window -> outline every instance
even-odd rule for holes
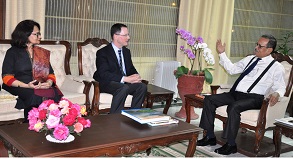
[[[60,1],[52,0],[46,0],[45,27],[45,39],[61,40],[60,39],[69,41],[72,45],[72,53],[73,59],[76,57],[77,51],[76,42],[80,42],[85,40],[90,37],[104,38],[110,42],[111,41],[110,32],[110,27],[115,23],[119,22],[127,25],[131,36],[131,40],[128,47],[131,50],[134,64],[143,78],[150,81],[153,77],[156,61],[176,60],[176,43],[177,37],[175,33],[178,21],[178,17],[180,0],[104,0],[64,0]],[[77,60],[70,60],[72,64],[71,71],[74,72],[77,68]]]
[[[233,27],[232,39],[231,48],[231,57],[243,57],[249,54],[253,53],[256,42],[262,34],[272,34],[278,40],[278,44],[282,43],[281,39],[284,33],[293,31],[293,9],[292,11],[293,1],[291,0],[235,0],[234,12]],[[293,50],[289,51],[289,55],[293,56]],[[293,47],[292,41],[288,46]]]

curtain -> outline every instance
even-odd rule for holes
[[[210,70],[213,75],[213,81],[211,85],[215,85],[223,83],[227,83],[228,76],[224,69],[219,65],[219,57],[216,51],[216,43],[217,39],[221,39],[222,41],[226,43],[226,52],[229,57],[230,47],[233,20],[234,4],[234,0],[181,0],[179,12],[179,21],[178,28],[187,30],[191,32],[195,37],[199,36],[203,37],[204,42],[208,44],[208,46],[212,51],[215,58],[215,66],[210,66],[216,70]],[[185,45],[187,42],[179,38],[178,37],[177,46],[177,52],[176,50],[177,57],[177,61],[180,61],[182,65],[190,68],[189,60],[185,54],[180,50],[180,46]],[[210,92],[210,88],[208,84],[205,83],[203,92]],[[202,69],[207,67],[206,63],[202,57]],[[198,65],[196,64],[194,69],[198,69]]]
[[[6,11],[5,34],[5,38],[7,39],[11,39],[11,34],[18,23],[23,20],[27,19],[31,19],[39,23],[40,24],[42,37],[44,37],[43,35],[45,27],[45,0],[7,0],[6,3]]]

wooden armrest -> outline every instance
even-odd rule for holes
[[[146,83],[144,84],[148,85],[149,81],[146,80],[142,80],[142,83]]]
[[[217,91],[219,87],[220,89],[220,85],[210,85],[211,90],[211,94],[217,94]]]
[[[91,115],[98,115],[99,113],[99,101],[100,95],[99,82],[97,81],[92,81],[92,83],[94,87],[94,93],[92,101],[92,104]]]
[[[265,124],[261,124],[264,123],[266,123],[266,117],[267,111],[269,104],[269,98],[265,98],[263,101],[259,114],[257,122],[258,122],[257,125],[259,125],[263,127],[263,129],[265,128]]]
[[[90,115],[91,113],[90,105],[91,105],[89,98],[89,92],[92,84],[93,83],[89,81],[83,80],[83,82],[85,86],[83,92],[86,96],[86,101],[85,102],[87,114]]]

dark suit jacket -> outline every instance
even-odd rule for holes
[[[93,76],[94,79],[100,83],[100,85],[104,86],[108,85],[110,81],[113,81],[120,82],[121,79],[123,75],[120,71],[118,60],[117,58],[114,50],[111,43],[108,44],[108,45],[101,49],[97,51],[96,56],[96,66],[97,70],[95,72]],[[138,74],[138,73],[133,64],[131,59],[131,55],[130,50],[123,46],[122,51],[125,65],[126,73],[127,76],[134,74]]]

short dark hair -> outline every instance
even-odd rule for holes
[[[268,42],[266,47],[268,48],[272,48],[273,49],[272,52],[275,50],[277,43],[277,41],[274,36],[273,36],[269,34],[266,34],[261,36],[263,38],[269,39],[269,42]]]
[[[110,33],[111,35],[112,40],[115,33],[116,34],[121,32],[121,28],[124,27],[128,28],[127,27],[125,24],[117,23],[113,25],[112,25]]]
[[[28,38],[31,34],[33,32],[34,26],[37,26],[40,31],[40,27],[39,23],[36,22],[32,20],[24,20],[17,24],[17,25],[13,32],[12,31],[11,38],[12,38],[11,45],[14,46],[21,48],[25,48],[28,46],[26,45],[29,41],[28,40]]]

